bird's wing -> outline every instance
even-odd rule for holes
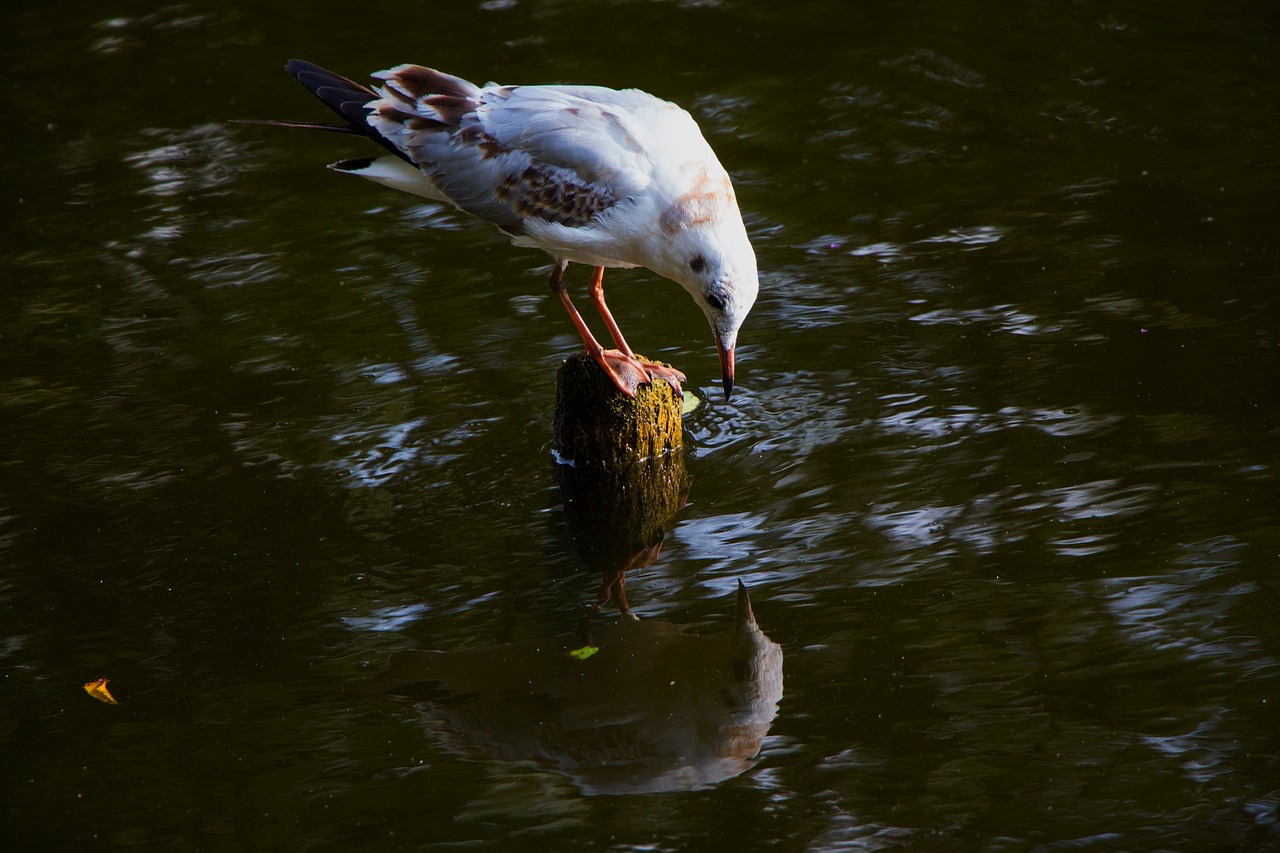
[[[501,98],[487,98],[477,115],[486,132],[505,147],[526,152],[537,161],[569,171],[582,180],[623,193],[641,192],[650,181],[652,166],[642,108],[652,108],[665,103],[638,91],[621,92],[601,87],[579,86],[510,86]]]
[[[653,172],[635,107],[665,103],[639,92],[617,92],[599,87],[491,86],[482,89],[420,66],[405,65],[373,75],[386,83],[377,90],[381,98],[367,105],[370,125],[427,174],[441,191],[460,208],[515,235],[523,233],[525,220],[534,219],[575,227],[587,225],[618,202],[645,189]]]

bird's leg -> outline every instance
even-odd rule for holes
[[[569,315],[584,343],[587,352],[600,366],[619,390],[628,397],[634,397],[638,385],[652,381],[647,372],[633,356],[615,350],[606,352],[592,334],[570,299],[564,281],[564,274],[568,261],[557,260],[551,275],[550,286]]]
[[[625,582],[626,566],[613,572],[603,572],[602,581],[598,589],[596,602],[589,607],[591,615],[596,615],[611,598],[616,599],[621,614],[632,621],[639,621],[639,618],[631,610],[626,599]]]
[[[638,360],[625,340],[605,301],[603,287],[604,266],[595,266],[589,288],[590,296],[597,310],[603,319],[616,346],[622,354],[632,359],[648,376],[651,382],[654,378],[664,380],[670,385],[677,397],[683,397],[680,383],[687,379],[682,373],[672,368],[657,363]]]
[[[618,350],[627,356],[634,357],[634,353],[627,344],[618,326],[605,302],[603,288],[603,281],[604,267],[596,265],[593,269],[592,278],[589,287],[590,296],[597,310],[605,322],[611,336]]]
[[[620,613],[631,621],[639,621],[639,618],[632,611],[629,606],[626,598],[625,581],[625,572],[621,572],[618,576],[614,590],[614,597],[617,601]]]

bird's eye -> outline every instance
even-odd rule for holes
[[[721,312],[725,306],[724,300],[716,294],[709,294],[706,298],[708,304],[714,309]]]
[[[689,262],[689,266],[692,272],[696,274],[700,274],[706,269],[707,263],[706,258],[702,255],[695,255]]]

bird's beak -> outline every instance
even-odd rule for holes
[[[730,399],[731,394],[734,384],[735,358],[735,346],[725,348],[717,339],[717,346],[722,370],[723,384],[726,402]]]

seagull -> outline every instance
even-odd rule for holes
[[[665,380],[679,396],[684,374],[667,366],[639,359],[627,344],[604,299],[604,268],[646,268],[683,286],[706,316],[718,349],[726,401],[733,390],[737,333],[759,294],[757,265],[730,179],[692,117],[680,107],[639,90],[580,85],[477,85],[431,68],[406,64],[370,75],[382,84],[368,88],[309,62],[291,60],[285,70],[341,117],[344,124],[289,121],[250,122],[367,136],[388,152],[382,156],[341,160],[328,168],[447,204],[498,227],[516,246],[542,249],[555,259],[549,282],[591,355],[621,393],[633,398],[639,385]],[[616,347],[604,350],[570,300],[564,277],[569,262],[592,266],[589,294]]]

